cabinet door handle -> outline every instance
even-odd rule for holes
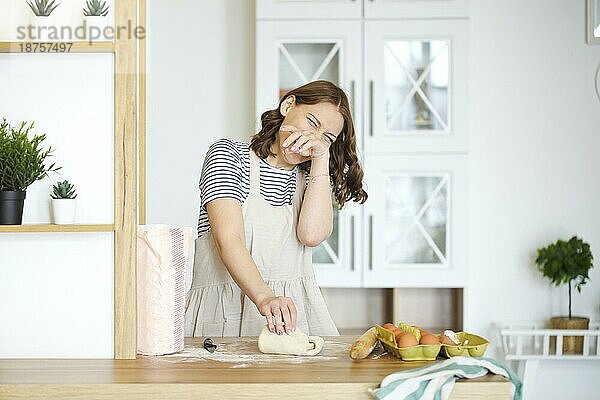
[[[355,271],[355,258],[354,254],[355,250],[355,217],[353,214],[350,218],[352,219],[350,220],[351,226],[351,237],[350,241],[351,245],[351,249],[350,253],[351,261],[350,265],[351,267],[351,271]]]
[[[373,270],[373,215],[369,215],[369,270]]]
[[[369,84],[369,134],[372,138],[373,134],[373,121],[374,117],[373,112],[373,106],[374,86],[374,81],[370,79]]]
[[[356,88],[356,84],[355,80],[351,80],[350,84],[351,92],[351,106],[352,118],[355,118],[356,114],[355,103],[356,98],[356,94],[355,90]]]

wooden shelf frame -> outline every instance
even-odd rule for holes
[[[33,41],[29,42],[29,41],[3,42],[0,41],[0,53],[31,54],[59,54],[82,53],[115,53],[115,42],[101,41],[94,42],[82,41],[61,42],[51,41],[45,42]],[[52,51],[41,52],[39,51],[34,52],[22,51],[21,45],[30,43],[31,44],[39,43],[50,44],[54,44],[73,43],[68,52]]]
[[[26,233],[49,232],[75,232],[79,233],[90,232],[115,232],[115,224],[35,224],[24,224],[22,225],[0,225],[0,233]]]
[[[106,53],[114,55],[114,224],[79,224],[63,225],[45,224],[5,225],[0,227],[0,233],[53,232],[113,232],[114,244],[114,359],[122,359],[135,360],[137,353],[137,299],[136,276],[138,211],[138,129],[138,41],[136,35],[122,35],[113,42],[74,42],[69,52],[22,52],[20,44],[33,42],[0,42],[0,53],[37,54]],[[145,0],[115,0],[113,7],[115,15],[115,27],[137,24],[145,27]],[[144,19],[138,19],[138,2],[142,2]]]
[[[115,40],[114,70],[115,76],[114,96],[115,150],[115,189],[114,216],[115,220],[114,253],[114,358],[135,360],[137,353],[137,281],[136,274],[138,207],[138,167],[137,163],[138,157],[137,137],[138,133],[138,38],[122,35]],[[140,24],[138,13],[138,0],[114,0],[115,27],[126,26],[130,24]]]

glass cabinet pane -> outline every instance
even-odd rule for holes
[[[417,264],[421,263],[436,264],[442,264],[446,262],[448,221],[448,177],[443,175],[429,176],[394,175],[386,177],[385,184],[385,257],[386,265],[395,264]]]
[[[333,217],[333,231],[330,237],[320,245],[314,249],[313,254],[313,262],[320,264],[334,264],[339,262],[339,250],[338,243],[339,243],[338,220],[339,213],[334,207]]]
[[[334,41],[326,43],[280,43],[279,48],[279,95],[281,99],[288,91],[311,81],[323,79],[340,85],[340,45]],[[339,264],[339,245],[340,235],[338,223],[339,213],[334,203],[333,218],[333,230],[331,236],[313,250],[313,263],[320,264]]]
[[[449,128],[448,116],[449,112],[449,48],[449,42],[442,40],[419,41],[396,40],[385,42],[384,49],[385,109],[385,123],[388,133],[402,133],[408,131],[440,131],[447,132]]]
[[[294,88],[314,80],[323,79],[339,84],[339,70],[340,66],[339,53],[340,48],[338,43],[281,43],[279,46],[279,97],[283,96],[288,91]]]

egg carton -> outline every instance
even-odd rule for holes
[[[377,337],[387,352],[405,361],[435,361],[441,349],[442,344],[424,345],[419,345],[402,348],[398,347],[393,332],[392,332],[376,324]]]
[[[462,356],[473,357],[479,357],[483,356],[488,346],[489,342],[487,339],[477,335],[465,332],[456,332],[456,335],[461,345],[452,345],[442,344],[443,350],[443,354],[448,357]]]
[[[464,332],[456,332],[456,336],[462,345],[432,344],[434,345],[419,345],[402,348],[398,346],[393,332],[376,324],[377,337],[387,352],[404,361],[435,361],[440,353],[447,357],[463,356],[474,357],[478,357],[483,356],[489,343],[488,340],[480,336]],[[408,331],[401,326],[398,328]],[[439,340],[440,335],[435,335]]]

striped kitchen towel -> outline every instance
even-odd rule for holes
[[[460,378],[475,378],[483,376],[489,373],[501,375],[509,379],[512,384],[512,400],[521,400],[522,382],[510,368],[501,362],[492,358],[476,357],[460,357],[451,357],[444,361],[420,368],[393,373],[385,377],[377,389],[369,389],[370,393],[377,399],[393,400],[398,399],[414,400],[418,399],[445,400],[449,398],[456,380]]]

